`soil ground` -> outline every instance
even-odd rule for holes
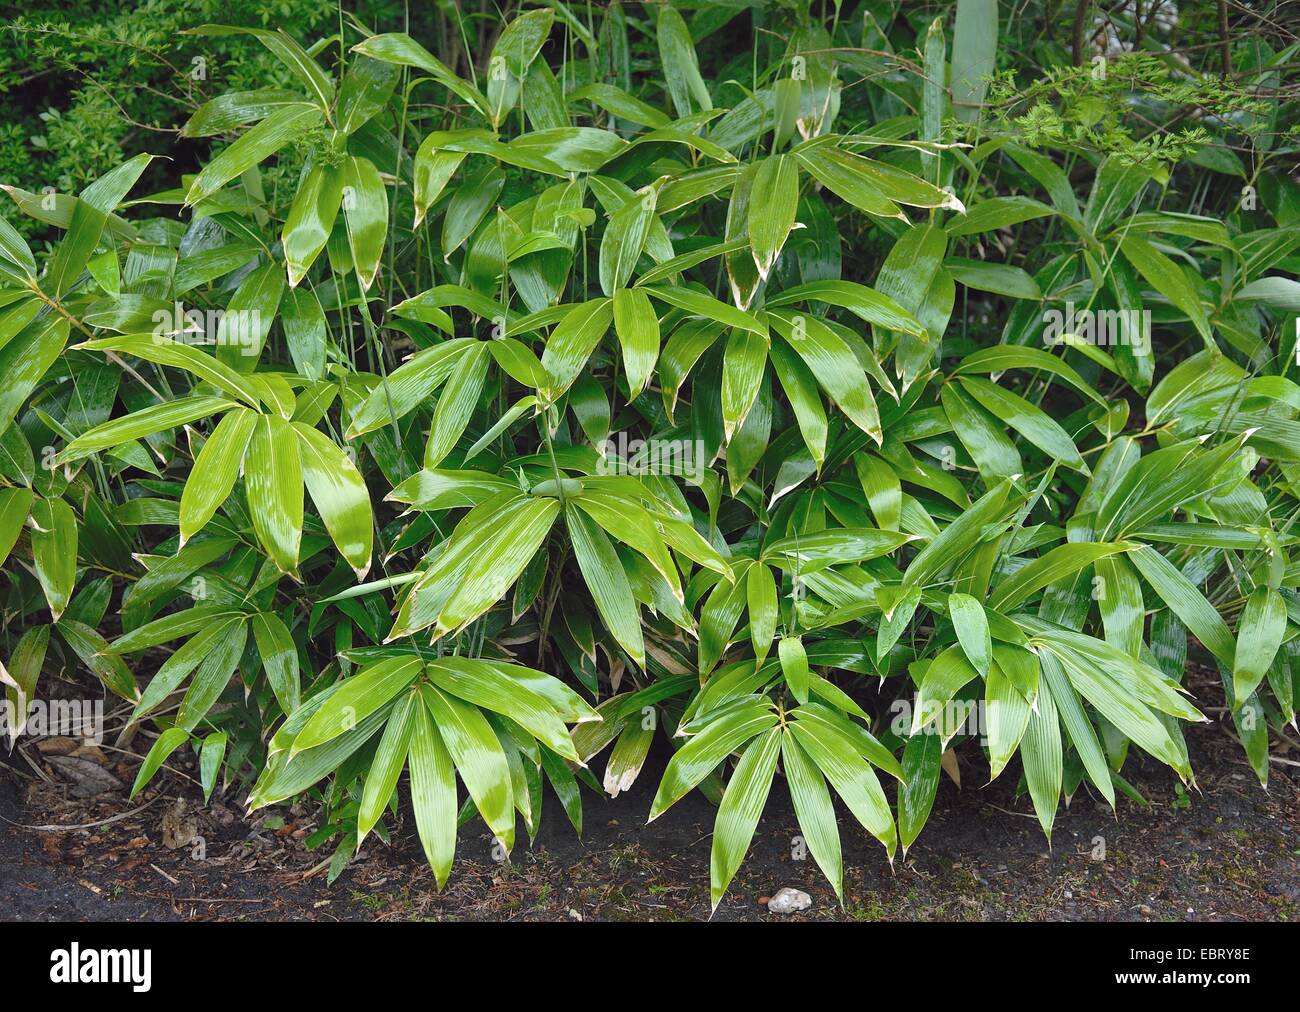
[[[490,835],[477,820],[462,828],[452,879],[440,894],[425,864],[408,808],[394,821],[389,845],[371,836],[358,858],[329,886],[322,863],[331,846],[310,853],[301,841],[314,827],[314,807],[282,807],[243,819],[238,796],[216,797],[205,807],[196,783],[178,772],[164,772],[132,803],[123,787],[87,800],[76,797],[49,758],[29,743],[0,762],[0,920],[697,920],[709,918],[708,871],[713,808],[695,792],[648,827],[644,823],[665,756],[654,751],[634,788],[611,802],[584,791],[585,833],[579,840],[548,793],[540,833],[530,847],[523,838],[507,866],[493,861]],[[985,788],[987,768],[975,747],[959,752],[962,789],[943,777],[931,820],[912,849],[891,868],[882,849],[846,817],[841,821],[845,866],[845,902],[842,908],[811,859],[798,860],[794,813],[779,777],[747,858],[714,920],[779,920],[762,903],[784,885],[807,890],[814,905],[791,920],[1300,920],[1300,771],[1290,759],[1274,764],[1268,792],[1261,789],[1236,743],[1218,725],[1205,725],[1187,734],[1200,791],[1183,792],[1168,769],[1134,751],[1123,773],[1151,802],[1147,808],[1121,797],[1117,814],[1081,790],[1058,816],[1050,850],[1026,799],[1015,797],[1015,769]],[[132,782],[137,759],[107,765],[124,784]],[[1203,704],[1215,706],[1213,682],[1195,688]],[[195,831],[204,838],[201,859],[193,842],[175,846]]]

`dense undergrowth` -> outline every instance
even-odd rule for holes
[[[1134,747],[1193,783],[1184,736],[1208,718],[1182,685],[1190,645],[1221,671],[1230,722],[1262,784],[1268,781],[1270,735],[1291,736],[1300,681],[1300,563],[1294,560],[1300,455],[1297,329],[1300,225],[1293,37],[1267,12],[1219,21],[1217,4],[1056,5],[792,3],[526,4],[503,11],[311,11],[311,35],[190,23],[184,36],[150,39],[149,88],[190,104],[179,135],[103,126],[140,148],[74,192],[9,179],[0,232],[0,553],[4,558],[4,679],[11,739],[48,685],[91,671],[151,741],[136,791],[180,748],[195,750],[205,795],[222,786],[257,808],[308,794],[323,807],[314,845],[336,846],[336,873],[407,793],[438,884],[450,875],[458,822],[480,815],[506,852],[545,815],[581,826],[585,792],[618,794],[635,780],[656,735],[673,746],[650,818],[697,788],[718,804],[711,870],[715,906],[741,863],[775,777],[786,780],[810,854],[839,891],[841,832],[869,832],[891,860],[922,833],[949,750],[985,755],[991,776],[1019,777],[1047,834],[1063,795],[1138,796],[1122,775]],[[218,60],[198,88],[184,69],[235,44],[264,47],[275,70],[223,90]],[[57,45],[29,23],[10,28],[23,45]]]

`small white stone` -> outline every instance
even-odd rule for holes
[[[786,887],[779,890],[769,901],[767,905],[770,912],[781,914],[791,913],[808,909],[813,904],[809,894],[801,890]]]

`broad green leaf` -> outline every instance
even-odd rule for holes
[[[931,733],[923,733],[907,739],[902,762],[903,782],[899,790],[898,813],[898,831],[904,854],[916,839],[929,817],[937,791],[943,748],[939,735]]]
[[[200,748],[199,764],[201,785],[203,790],[205,803],[211,798],[226,750],[228,736],[226,732],[214,732],[205,737]]]
[[[584,579],[600,614],[610,633],[639,666],[645,665],[645,649],[641,628],[640,614],[623,566],[605,533],[581,510],[571,505],[566,508],[566,520],[574,552]]]
[[[1089,779],[1101,792],[1113,808],[1115,803],[1114,787],[1110,771],[1094,728],[1078,696],[1057,659],[1049,652],[1044,652],[1041,658],[1042,676],[1057,708],[1060,720],[1081,760]]]
[[[353,52],[361,53],[374,59],[401,66],[409,66],[422,70],[432,78],[479,111],[486,115],[488,111],[487,101],[477,88],[460,78],[443,63],[405,33],[387,33],[370,36],[351,48]]]
[[[864,285],[842,280],[815,281],[789,288],[769,298],[768,303],[770,307],[784,306],[797,301],[816,301],[847,309],[862,320],[895,330],[924,336],[925,329],[914,316],[890,297]]]
[[[1025,776],[1033,805],[1042,829],[1050,841],[1063,778],[1063,757],[1057,709],[1050,691],[1040,691],[1037,706],[1030,712],[1021,747]]]
[[[436,468],[454,449],[464,432],[477,405],[486,380],[489,355],[485,344],[480,342],[460,357],[447,380],[438,399],[424,457],[424,467],[430,469]]]
[[[625,287],[645,247],[652,223],[655,219],[657,188],[650,186],[634,193],[616,210],[610,214],[600,246],[598,266],[601,290],[607,296],[612,296],[617,290]]]
[[[980,675],[988,676],[992,659],[992,643],[987,616],[980,602],[969,594],[953,593],[948,596],[948,607],[958,640],[967,659]]]
[[[200,450],[181,496],[179,515],[180,546],[182,546],[203,528],[228,498],[243,467],[247,450],[260,416],[256,411],[235,409],[227,412],[218,423]]]
[[[1184,777],[1191,773],[1180,751],[1170,737],[1168,730],[1143,700],[1131,691],[1131,686],[1124,686],[1094,659],[1052,645],[1051,649],[1065,670],[1073,687],[1113,724],[1143,750],[1171,766]],[[1040,691],[1040,706],[1044,694]]]
[[[653,516],[639,505],[622,498],[597,492],[584,493],[576,499],[577,505],[611,535],[645,557],[664,580],[673,596],[680,601],[684,596],[676,566],[665,543],[672,543],[672,537],[659,529]],[[674,548],[686,554],[686,550],[675,543]]]
[[[1028,703],[1005,676],[1000,668],[995,665],[989,669],[986,678],[985,704],[987,709],[988,741],[990,764],[990,780],[996,779],[1005,767],[1018,747],[1028,725],[1031,709]]]
[[[882,439],[879,415],[865,372],[851,349],[834,331],[816,317],[795,315],[787,310],[779,310],[768,314],[773,326],[801,358],[830,397],[851,421],[879,443]]]
[[[749,568],[746,578],[747,604],[749,616],[751,638],[757,660],[761,663],[769,651],[776,632],[778,613],[777,587],[772,572],[766,565],[756,563]],[[805,703],[807,690],[805,681],[804,685]]]
[[[1144,633],[1145,609],[1140,584],[1131,563],[1122,555],[1117,554],[1097,559],[1094,563],[1096,576],[1095,594],[1103,622],[1106,640],[1133,657],[1140,657]]]
[[[523,518],[537,500],[514,494],[509,487],[494,482],[478,503],[461,521],[428,568],[420,573],[401,603],[388,642],[412,634],[435,623],[454,591],[462,587],[474,565],[490,565],[495,553],[500,551],[499,542],[516,537]],[[457,492],[450,505],[468,505]]]
[[[317,165],[312,168],[298,189],[282,233],[282,243],[287,265],[289,288],[295,288],[306,274],[315,259],[324,248],[332,229],[341,204],[348,167],[355,163],[354,158],[343,166]],[[355,237],[350,227],[349,236],[355,248]],[[352,196],[354,202],[360,199],[354,192]]]
[[[78,535],[78,521],[70,505],[61,499],[36,498],[31,507],[31,546],[36,575],[49,607],[53,620],[57,622],[68,604],[76,578]]]
[[[204,615],[205,622],[186,643],[172,653],[159,667],[136,703],[131,719],[136,720],[155,710],[214,649],[216,645],[234,634],[235,626],[244,622],[243,616],[226,613],[214,614],[210,612]],[[114,654],[125,652],[118,646],[132,634],[114,643]]]
[[[59,463],[78,459],[100,450],[181,426],[231,408],[240,407],[236,403],[220,397],[194,395],[160,403],[95,427],[67,444],[54,460]]]
[[[1125,542],[1111,544],[1072,543],[1061,545],[1021,567],[1010,577],[999,582],[990,600],[990,606],[1004,612],[1017,606],[1038,590],[1064,579],[1098,560],[1127,551],[1134,546]]]
[[[1107,157],[1098,169],[1083,215],[1085,228],[1096,237],[1120,218],[1150,179],[1152,171],[1140,162],[1116,154]]]
[[[90,627],[65,616],[58,622],[58,629],[62,638],[73,650],[84,665],[99,678],[106,688],[125,700],[133,702],[139,697],[140,693],[132,674],[119,657],[110,654],[109,645],[99,633]]]
[[[491,727],[478,709],[425,682],[419,691],[453,762],[483,819],[508,853],[514,846],[514,807],[510,773],[506,754]]]
[[[773,728],[750,744],[742,755],[728,784],[715,822],[711,855],[711,876],[710,895],[712,909],[716,909],[741,863],[748,848],[769,793],[781,748],[782,730]]]
[[[607,761],[602,786],[611,799],[631,788],[639,775],[655,736],[655,728],[653,722],[646,720],[628,722],[619,735]]]
[[[793,735],[787,733],[781,735],[782,764],[799,825],[810,853],[834,888],[837,896],[842,898],[842,854],[836,813],[824,778]]]
[[[941,401],[949,423],[962,445],[974,460],[982,476],[987,482],[999,477],[1013,476],[1024,472],[1023,462],[1013,443],[1009,440],[995,418],[957,384],[945,383],[941,389]]]
[[[288,629],[278,615],[268,612],[260,612],[252,617],[250,624],[267,679],[283,711],[291,715],[300,705],[299,661],[297,648]]]
[[[1035,301],[1042,298],[1041,289],[1033,277],[1021,268],[1016,266],[948,256],[944,262],[944,269],[959,283],[970,289],[1003,295],[1016,300]]]
[[[645,289],[652,297],[684,311],[690,315],[700,317],[727,326],[748,330],[766,338],[768,333],[766,325],[753,315],[722,302],[708,295],[689,288],[670,288],[659,286],[650,286]]]
[[[612,299],[600,298],[573,306],[550,333],[541,361],[549,381],[549,388],[544,392],[550,402],[556,400],[574,381],[608,329],[613,316]]]
[[[642,391],[653,373],[660,349],[660,323],[648,296],[639,289],[620,288],[613,295],[613,323],[622,349],[624,370],[629,388],[629,399],[634,400]]]
[[[474,233],[491,210],[501,193],[505,183],[505,174],[498,165],[475,161],[470,172],[459,187],[453,191],[443,218],[441,241],[444,259],[460,248]]]
[[[785,636],[778,642],[778,653],[783,674],[788,687],[800,704],[808,703],[809,681],[809,661],[801,638],[797,636]]]
[[[283,30],[272,31],[261,29],[208,24],[189,30],[185,34],[204,36],[248,35],[255,38],[273,54],[301,82],[321,110],[328,110],[332,105],[334,90],[330,78],[310,54]]]
[[[430,662],[427,667],[429,679],[445,692],[483,708],[502,714],[521,726],[553,751],[577,763],[578,758],[562,720],[550,701],[535,693],[526,685],[517,683],[509,674],[516,666],[499,667],[481,660],[452,656]]]
[[[185,197],[185,205],[191,206],[214,194],[232,180],[321,123],[323,118],[322,108],[314,104],[304,102],[280,106],[207,163],[194,179]]]
[[[798,207],[798,171],[796,159],[787,155],[774,155],[761,161],[755,177],[748,205],[748,232],[752,254],[761,279],[766,279],[794,226]]]
[[[301,93],[283,89],[269,87],[250,91],[230,92],[219,96],[201,105],[180,130],[183,137],[206,137],[231,132],[234,128],[263,119],[278,109],[287,106],[304,104]]]
[[[369,159],[349,156],[345,164],[341,199],[353,261],[363,288],[368,289],[372,286],[378,272],[384,248],[388,224],[388,202],[387,193],[377,168]]]
[[[900,526],[902,514],[902,492],[899,477],[892,467],[881,459],[865,452],[854,457],[855,470],[864,494],[879,527],[884,530],[897,531]]]
[[[1238,704],[1249,699],[1274,663],[1287,626],[1287,608],[1281,595],[1274,589],[1265,586],[1256,588],[1247,599],[1238,622],[1233,669],[1233,695]]]
[[[221,636],[214,638],[210,649],[195,667],[190,685],[183,698],[176,715],[176,724],[192,732],[216,703],[235,673],[247,642],[249,624],[240,621],[227,624]]]
[[[1226,623],[1197,587],[1170,562],[1152,547],[1143,545],[1132,550],[1127,556],[1154,591],[1219,662],[1230,668],[1235,664],[1236,644]]]
[[[838,195],[870,213],[888,217],[905,217],[900,213],[892,214],[862,206],[882,197],[890,207],[895,203],[925,208],[951,209],[961,213],[965,211],[964,205],[956,196],[906,171],[884,162],[871,159],[828,145],[820,145],[798,151],[800,160],[818,180]],[[868,190],[879,196],[868,198]],[[864,198],[860,204],[856,197]]]
[[[997,230],[1056,213],[1047,205],[1032,198],[1020,196],[991,197],[969,208],[965,214],[954,219],[944,227],[949,235],[956,238]]]
[[[1037,348],[1004,345],[979,350],[963,358],[954,373],[996,373],[1011,368],[1020,368],[1047,371],[1063,379],[1078,391],[1104,407],[1107,403],[1083,378],[1073,367],[1056,356]]]
[[[884,793],[874,772],[848,738],[825,725],[817,722],[798,719],[787,727],[813,762],[827,778],[858,821],[884,846],[891,861],[897,842],[897,833],[893,816]]]
[[[129,797],[133,798],[153,777],[172,753],[189,739],[189,732],[179,727],[171,727],[162,732],[154,742],[142,763],[132,787]]]
[[[834,686],[813,673],[811,680],[812,693],[826,700],[833,705],[812,702],[800,706],[797,711],[800,720],[811,725],[825,725],[828,732],[848,742],[853,749],[873,766],[887,772],[901,782],[904,778],[903,769],[891,751],[860,724],[846,716],[850,712],[864,720],[870,719],[858,708],[845,696],[834,692]]]
[[[461,357],[480,343],[470,338],[459,338],[443,342],[417,353],[377,384],[353,414],[345,436],[350,440],[402,418],[427,400],[434,391],[450,376]]]
[[[957,0],[954,30],[951,73],[951,86],[954,116],[961,121],[970,123],[978,120],[989,80],[995,72],[995,60],[999,38],[998,7],[996,0]]]
[[[470,565],[463,579],[449,597],[438,618],[435,638],[459,630],[501,600],[545,539],[560,508],[559,502],[551,498],[537,498],[525,502],[484,547],[482,552]]]
[[[29,489],[21,488],[0,488],[0,564],[6,560],[16,543],[24,525],[28,518],[35,494]]]
[[[666,126],[671,122],[667,115],[615,86],[601,83],[591,83],[572,90],[566,96],[569,102],[589,101],[620,118],[639,125],[653,128]]]
[[[938,720],[940,733],[950,737],[946,709],[960,690],[971,681],[978,677],[979,673],[967,659],[961,647],[953,645],[942,652],[926,667],[920,686],[910,733],[914,735],[926,728],[930,724]]]
[[[54,314],[36,318],[0,349],[0,374],[5,378],[0,387],[0,435],[6,431],[29,396],[64,349],[69,330],[68,321]]]
[[[466,156],[465,152],[440,149],[436,148],[437,135],[430,135],[421,145],[417,152],[414,164],[414,175],[415,227],[420,226],[429,210],[441,196],[451,178]]]
[[[660,61],[664,72],[666,89],[679,118],[689,116],[696,108],[707,111],[712,108],[712,100],[702,77],[690,32],[680,13],[671,6],[665,5],[658,9],[656,32]]]
[[[895,202],[887,198],[875,184],[875,180],[860,171],[854,156],[827,145],[820,145],[795,152],[800,164],[820,184],[840,198],[863,212],[876,217],[906,220],[906,216]]]
[[[412,656],[395,656],[373,663],[342,683],[310,717],[293,740],[291,752],[298,753],[326,743],[351,730],[394,698],[415,679],[424,668],[420,658]]]
[[[1212,340],[1207,318],[1199,296],[1181,268],[1146,239],[1129,232],[1120,241],[1120,249],[1124,256],[1151,286],[1191,319],[1198,332],[1208,345]]]
[[[409,747],[410,790],[417,829],[427,860],[433,870],[439,890],[445,886],[453,862],[456,842],[457,810],[455,772],[451,757],[423,700],[412,712],[412,731]]]
[[[703,729],[691,736],[669,761],[654,799],[648,821],[652,821],[712,773],[725,758],[745,743],[773,728],[778,720],[769,703],[764,700],[750,699],[711,718]]]
[[[394,707],[385,727],[366,777],[357,817],[358,844],[362,841],[383,815],[406,760],[413,733],[414,714],[425,707],[416,690],[403,695]]]
[[[272,324],[276,317],[285,288],[285,276],[278,263],[270,262],[252,271],[241,283],[231,298],[220,320],[216,340],[216,358],[239,373],[252,373],[259,359]]]
[[[9,657],[7,671],[4,664],[0,662],[0,681],[4,686],[5,701],[11,708],[7,714],[6,728],[9,744],[27,727],[30,711],[30,702],[35,698],[37,686],[48,648],[52,626],[48,624],[34,625],[22,634]]]
[[[363,56],[350,61],[339,92],[337,120],[341,133],[351,135],[382,111],[393,94],[401,73],[394,64]]]
[[[276,416],[260,415],[250,438],[245,466],[245,485],[252,525],[260,543],[281,571],[288,574],[296,574],[303,521],[303,489],[304,471],[299,439],[292,424]]]
[[[13,280],[19,282],[34,280],[37,274],[37,268],[30,248],[22,236],[4,217],[0,216],[0,270]]]
[[[111,214],[153,159],[152,155],[142,154],[130,159],[101,176],[83,189],[74,205],[67,233],[56,249],[46,272],[45,285],[57,295],[64,296],[77,283],[98,245]]]
[[[507,24],[495,43],[490,57],[487,90],[487,104],[494,128],[500,124],[517,103],[524,78],[550,32],[555,13],[548,9],[536,9],[520,15]]]
[[[721,397],[725,440],[729,442],[736,431],[743,423],[754,403],[764,376],[768,358],[768,344],[763,338],[749,331],[734,328],[728,339],[724,353]]]
[[[904,586],[924,586],[942,574],[949,571],[967,554],[975,548],[989,526],[1007,511],[1008,494],[1011,488],[1010,482],[1003,481],[997,484],[949,525],[918,554],[904,572]]]
[[[226,394],[244,401],[251,408],[258,408],[260,404],[257,390],[246,378],[213,357],[188,344],[177,342],[166,335],[152,334],[138,334],[102,338],[82,343],[77,348],[87,350],[121,352],[155,363],[185,369],[200,379],[213,385]]]

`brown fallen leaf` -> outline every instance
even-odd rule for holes
[[[961,775],[956,756],[952,748],[944,751],[941,757],[941,767],[959,789],[961,786]]]
[[[109,792],[121,791],[124,785],[117,777],[97,763],[87,759],[70,755],[50,755],[45,757],[47,762],[62,776],[72,783],[72,791],[75,795],[86,798],[91,798]]]
[[[76,751],[80,744],[77,740],[66,736],[52,736],[41,740],[35,744],[37,749],[42,755],[68,755]]]

